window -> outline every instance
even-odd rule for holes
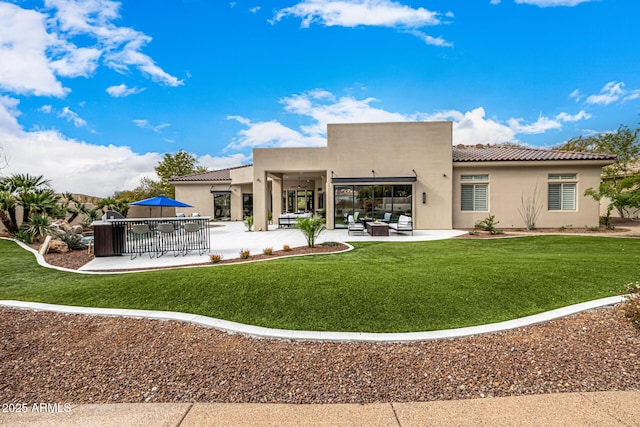
[[[577,178],[577,174],[550,174],[548,178],[549,179],[548,190],[548,210],[576,210]]]
[[[489,175],[462,175],[461,178],[462,183],[461,188],[461,211],[488,211],[488,187]]]

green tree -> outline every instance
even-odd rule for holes
[[[173,186],[169,184],[169,180],[173,177],[187,175],[195,173],[205,172],[206,168],[202,167],[197,163],[197,159],[192,155],[183,150],[181,150],[174,154],[166,153],[163,159],[155,168],[156,173],[160,179],[160,189],[164,192],[162,193],[170,197],[175,197],[175,190]],[[151,183],[146,183],[151,187]]]
[[[606,133],[595,136],[573,138],[555,149],[584,152],[616,154],[616,160],[614,164],[603,168],[602,172],[603,176],[601,183],[597,189],[591,188],[585,189],[585,194],[599,201],[604,197],[610,200],[608,211],[615,209],[622,218],[627,217],[631,210],[640,208],[640,157],[640,142],[638,138],[640,129],[631,129],[627,126],[621,125],[616,132]]]

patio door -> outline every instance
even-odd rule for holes
[[[231,191],[213,191],[214,205],[214,220],[221,221],[225,221],[230,220],[231,216]]]

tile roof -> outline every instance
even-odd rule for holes
[[[459,145],[453,147],[453,162],[479,162],[502,161],[544,161],[567,160],[614,160],[617,156],[609,154],[578,152],[554,150],[530,148],[502,146],[463,146]]]
[[[227,181],[231,180],[231,171],[236,169],[245,168],[253,165],[243,165],[241,166],[233,167],[229,168],[210,171],[194,174],[189,175],[172,177],[169,181],[172,182],[187,182],[210,181]]]

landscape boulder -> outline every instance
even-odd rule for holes
[[[65,242],[58,240],[52,240],[49,245],[48,252],[49,253],[65,253],[69,252],[69,250],[68,246]]]

